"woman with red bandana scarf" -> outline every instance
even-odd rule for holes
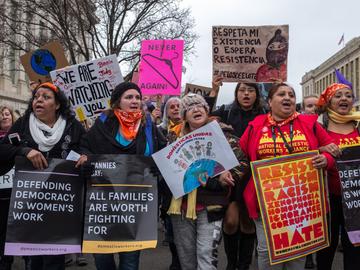
[[[360,113],[352,111],[354,100],[353,92],[348,85],[338,83],[334,83],[325,89],[321,95],[317,105],[323,113],[324,125],[328,133],[339,147],[360,144],[360,134],[357,127],[360,120]],[[317,269],[322,270],[331,269],[332,264],[339,238],[339,231],[341,228],[341,240],[344,252],[343,261],[345,270],[355,269],[359,269],[360,261],[360,247],[354,247],[350,241],[344,227],[344,217],[342,209],[341,188],[339,174],[335,166],[328,169],[328,180],[330,200],[330,223],[329,230],[331,242],[329,247],[317,252]],[[332,155],[336,156],[340,154],[339,150],[336,147],[332,146],[327,149]]]
[[[259,115],[251,122],[240,140],[240,146],[251,162],[252,161],[259,160],[313,150],[332,143],[331,139],[317,121],[317,115],[301,115],[295,111],[296,101],[295,92],[292,87],[284,83],[273,85],[268,96],[268,101],[270,108],[270,112],[265,115]],[[252,177],[246,187],[244,193],[244,199],[248,209],[249,215],[253,219],[255,223],[258,242],[258,266],[260,270],[278,269],[299,270],[304,268],[305,257],[274,265],[270,265],[267,245],[262,220],[258,213],[259,208],[254,183]],[[323,153],[313,157],[312,161],[314,168],[320,169],[334,167],[334,160],[331,155],[327,153]]]
[[[101,114],[91,129],[83,136],[80,147],[83,153],[90,154],[128,154],[148,156],[166,146],[166,140],[152,121],[150,115],[145,115],[141,103],[142,97],[140,89],[136,84],[129,82],[123,82],[116,86],[112,93],[110,102],[111,110],[106,111]],[[134,251],[130,252],[119,252],[119,268],[115,266],[114,254],[94,254],[95,262],[97,270],[137,270],[139,266],[140,251]]]

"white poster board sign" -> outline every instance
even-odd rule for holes
[[[112,91],[123,79],[117,59],[115,54],[106,57],[94,60],[71,66],[50,72],[53,83],[61,89],[65,93],[69,100],[72,108],[76,114],[78,120],[83,121],[86,119],[96,118],[102,111],[111,108],[109,103]]]
[[[232,169],[239,164],[219,125],[216,121],[212,122],[180,138],[165,148],[153,154],[152,156],[161,173],[166,181],[175,198],[178,198],[190,192],[198,187],[206,181],[203,176],[207,174],[210,178],[220,174],[224,171]]]

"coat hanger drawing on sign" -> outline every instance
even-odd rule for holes
[[[177,55],[176,56],[170,59],[168,59],[160,57],[150,54],[144,54],[142,57],[143,60],[159,75],[168,83],[174,88],[176,89],[179,85],[179,81],[173,69],[173,65],[172,61],[178,58],[179,54],[177,52],[173,52]],[[175,78],[176,83],[171,82],[168,77],[167,79],[165,76],[165,75],[160,72],[156,67],[158,65],[155,65],[154,60],[156,61],[160,61],[160,63],[165,63],[166,67],[170,70],[173,77],[174,80]]]

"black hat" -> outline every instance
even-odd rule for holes
[[[111,95],[110,104],[112,106],[119,100],[124,93],[124,92],[128,90],[133,89],[139,92],[141,99],[142,97],[141,91],[137,84],[130,82],[122,82],[116,86]]]
[[[280,34],[282,33],[281,29],[277,29],[275,32],[274,36],[272,37],[268,43],[268,46],[273,43],[276,42],[282,43],[286,44],[287,47],[287,39],[282,35]]]

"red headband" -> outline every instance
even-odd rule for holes
[[[41,84],[37,86],[33,92],[33,93],[37,93],[35,92],[41,87],[47,88],[51,90],[56,93],[60,92],[59,91],[59,90],[54,84],[47,82],[43,83],[41,83]]]
[[[344,84],[338,83],[333,83],[324,90],[321,95],[318,101],[317,106],[321,107],[322,106],[326,105],[335,94],[337,90],[347,88],[349,89],[349,86]]]

